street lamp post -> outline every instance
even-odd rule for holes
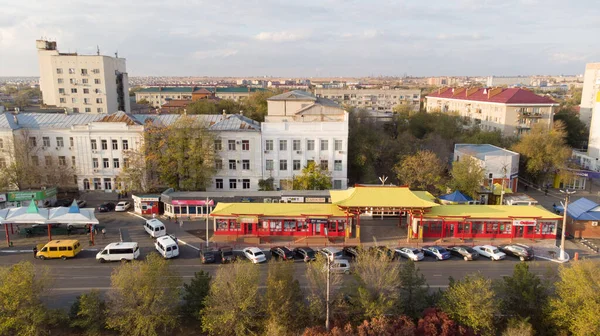
[[[206,204],[206,247],[210,246],[209,245],[209,224],[209,199],[207,196],[205,206]]]
[[[325,323],[326,331],[330,330],[329,318],[330,314],[330,263],[331,261],[329,256],[327,256],[327,266],[326,287],[326,319]],[[328,241],[328,227],[326,227],[325,230],[326,235]]]
[[[561,260],[565,260],[566,258],[564,245],[565,245],[566,230],[567,216],[568,204],[570,195],[575,193],[575,191],[570,191],[567,189],[564,190],[560,190],[561,193],[565,194],[565,200],[563,218],[563,224],[561,238],[560,252],[559,259]]]

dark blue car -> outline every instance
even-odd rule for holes
[[[435,260],[446,260],[450,258],[451,256],[450,252],[448,251],[444,248],[440,246],[423,246],[422,250],[426,257],[427,256],[431,256],[435,258],[437,259]]]

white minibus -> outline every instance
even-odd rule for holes
[[[129,261],[134,260],[138,258],[140,254],[139,248],[137,242],[120,242],[109,244],[101,251],[96,254],[96,259],[103,263],[109,261]]]
[[[146,221],[144,225],[145,231],[153,237],[156,238],[166,235],[166,231],[165,226],[160,220],[154,218]]]
[[[179,251],[178,244],[172,236],[166,235],[156,239],[155,246],[156,249],[165,259],[177,257],[179,255]]]

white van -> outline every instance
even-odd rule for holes
[[[103,263],[109,261],[129,261],[137,259],[140,255],[139,247],[137,242],[119,242],[109,244],[101,251],[96,255],[96,259]]]
[[[156,249],[165,259],[177,257],[179,255],[179,251],[178,244],[173,237],[166,235],[156,239],[155,246]]]
[[[150,235],[155,238],[157,238],[166,235],[166,231],[164,223],[163,223],[159,220],[155,218],[146,221],[144,225],[145,231]]]

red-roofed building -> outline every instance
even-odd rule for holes
[[[538,95],[528,90],[519,88],[453,88],[447,87],[436,90],[426,97],[426,112],[433,112],[438,111],[446,113],[454,112],[461,116],[473,126],[477,126],[486,131],[500,130],[504,136],[511,136],[527,133],[534,124],[541,123],[550,127],[552,123],[552,116],[556,111],[559,104],[550,98]]]

